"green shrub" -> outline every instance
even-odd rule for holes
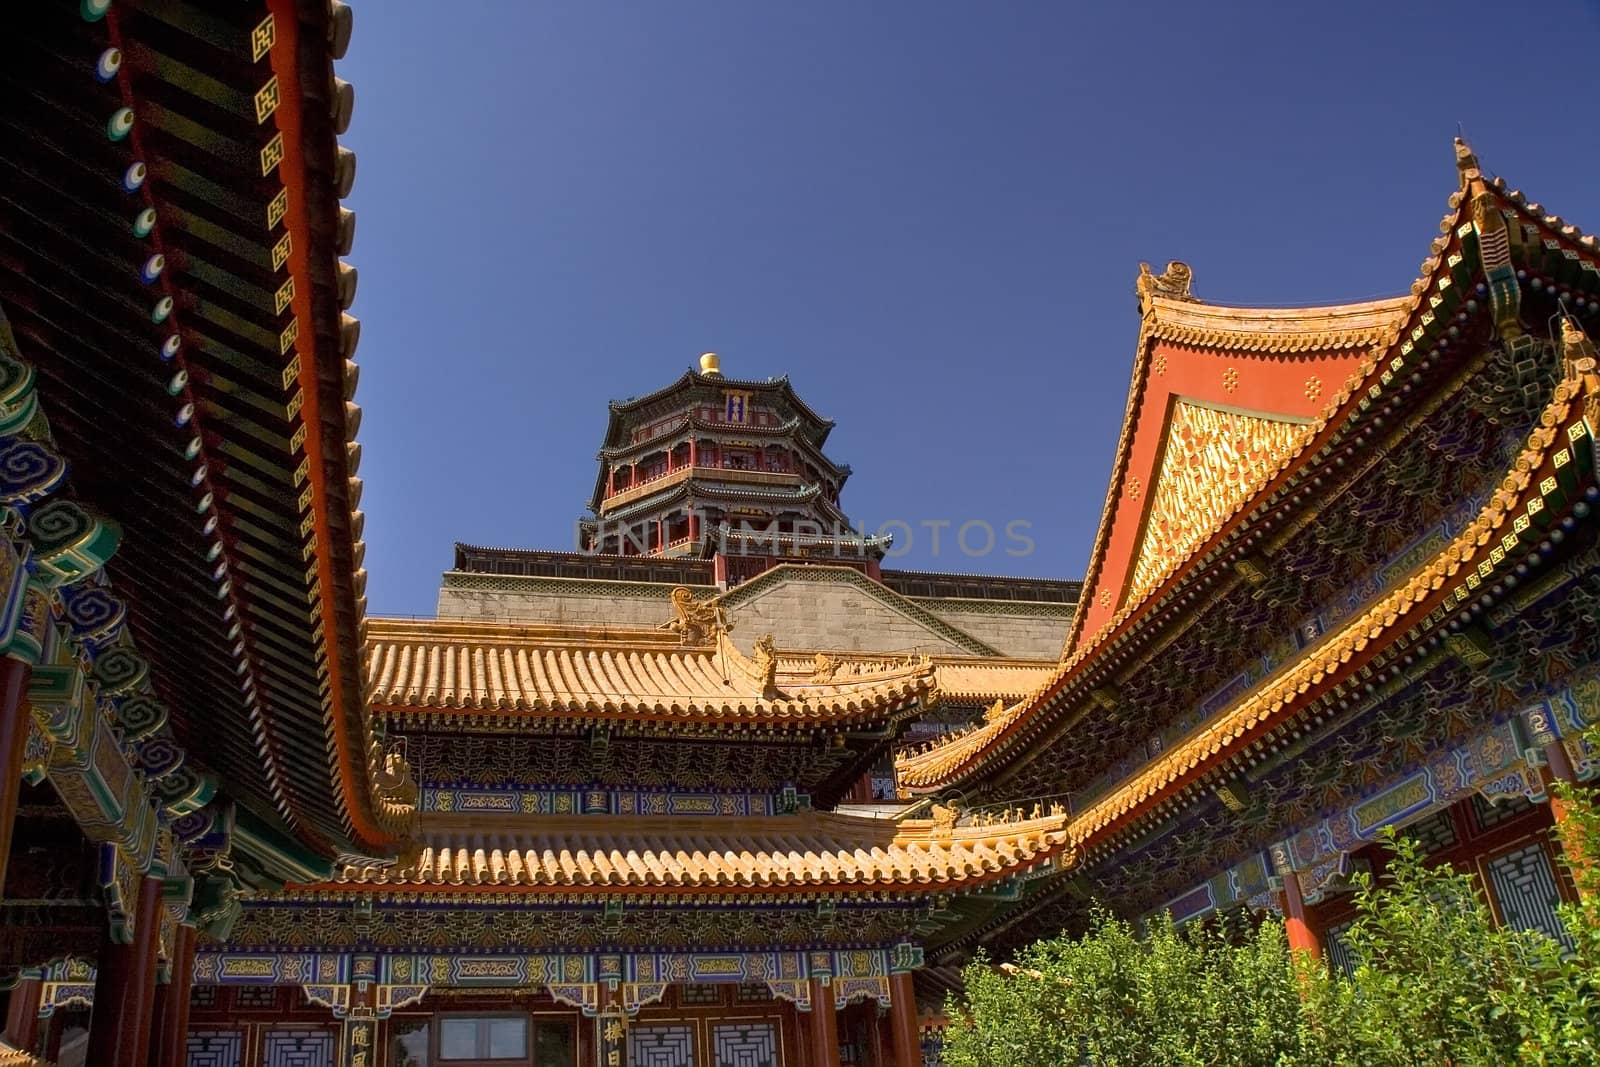
[[[1037,942],[1005,970],[978,958],[965,971],[966,996],[950,1004],[944,1058],[948,1067],[1025,1067],[1150,1065],[1301,1065],[1498,1067],[1508,1064],[1589,1065],[1600,1063],[1600,869],[1580,863],[1572,873],[1584,900],[1561,911],[1573,948],[1569,950],[1541,933],[1500,928],[1471,875],[1427,863],[1414,842],[1387,835],[1391,856],[1383,881],[1358,880],[1355,919],[1345,935],[1355,963],[1352,975],[1337,974],[1288,950],[1281,922],[1268,920],[1252,928],[1233,918],[1175,927],[1169,920],[1151,922],[1141,937],[1129,923],[1098,907],[1084,936]],[[1563,842],[1573,856],[1600,856],[1600,811],[1583,791],[1561,790],[1570,814]]]

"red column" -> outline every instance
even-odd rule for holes
[[[27,662],[4,655],[0,660],[0,892],[4,889],[5,875],[13,838],[14,824],[19,801],[23,759],[31,714],[26,695],[31,669]]]
[[[697,444],[696,439],[692,437],[689,440],[689,466],[692,468],[698,465]]]
[[[599,1067],[599,1056],[597,1044],[599,1036],[591,1020],[579,1013],[575,1033],[576,1041],[575,1058],[577,1067]]]
[[[103,939],[97,963],[97,976],[89,1042],[101,1067],[143,1067],[147,1063],[151,1008],[153,999],[162,880],[145,876],[140,885],[134,916],[134,939],[129,945],[112,941],[108,933]]]
[[[5,1038],[14,1048],[31,1053],[36,1052],[39,1039],[39,1003],[42,991],[42,983],[35,979],[22,980],[10,991],[5,1029]]]
[[[922,1067],[916,1000],[912,973],[900,972],[890,975],[890,1011],[895,1067]]]
[[[609,466],[607,474],[607,483],[606,496],[609,497],[615,494],[615,476],[616,470],[615,466]]]
[[[1315,958],[1321,958],[1324,954],[1321,938],[1307,918],[1297,872],[1287,870],[1283,875],[1283,897],[1286,932],[1291,951],[1308,953]]]
[[[1553,787],[1556,782],[1577,783],[1577,773],[1560,739],[1554,739],[1541,746],[1546,765],[1539,770],[1549,799],[1550,813],[1571,870],[1574,881],[1581,895],[1588,895],[1586,886],[1590,881],[1590,864],[1579,848],[1580,831],[1570,823],[1571,813],[1569,802],[1558,794]]]
[[[839,1045],[836,1016],[832,990],[819,978],[811,978],[812,1007],[809,1032],[810,1060],[811,1067],[840,1067]]]
[[[186,1067],[186,1043],[197,932],[193,926],[180,925],[176,927],[171,968],[171,982],[158,986],[155,995],[153,1034],[149,1063],[150,1067]]]

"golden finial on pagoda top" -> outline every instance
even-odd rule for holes
[[[714,352],[706,352],[701,355],[699,359],[701,375],[711,377],[721,377],[720,360],[718,354]]]

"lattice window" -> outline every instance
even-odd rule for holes
[[[262,1047],[262,1067],[334,1067],[335,1047],[334,1035],[326,1030],[300,1028],[290,1029],[270,1029],[264,1035]]]
[[[1489,801],[1479,794],[1474,794],[1471,799],[1476,823],[1480,830],[1487,830],[1529,810],[1534,806],[1533,802],[1522,796],[1516,796],[1494,801]]]
[[[218,1002],[219,987],[212,985],[193,985],[191,989],[191,1007],[205,1009],[215,1008]]]
[[[1490,887],[1505,924],[1511,928],[1540,931],[1571,948],[1571,943],[1556,911],[1561,901],[1549,855],[1540,843],[1533,843],[1490,860],[1486,865]]]
[[[186,1067],[241,1067],[243,1048],[242,1032],[237,1030],[191,1030],[187,1038],[186,1045]]]
[[[713,1028],[712,1037],[715,1067],[778,1067],[775,1027],[769,1022],[735,1024],[719,1024]]]
[[[276,1010],[278,1003],[278,987],[264,986],[239,986],[235,993],[234,1008],[241,1010],[258,1010],[267,1011]]]
[[[1425,854],[1431,854],[1454,845],[1458,840],[1450,810],[1445,809],[1412,824],[1405,829],[1405,834],[1419,845]]]
[[[628,1032],[628,1067],[693,1067],[695,1060],[692,1028],[684,1025],[668,1026],[633,1026]]]
[[[1324,931],[1324,941],[1328,956],[1334,970],[1349,976],[1354,974],[1356,963],[1346,936],[1352,924],[1351,920],[1328,927]]]
[[[721,991],[718,985],[711,983],[688,983],[681,987],[680,996],[680,1003],[684,1005],[715,1005],[721,1003]]]
[[[754,1003],[767,1002],[774,999],[770,989],[765,982],[747,982],[738,984],[736,996],[739,1003]]]

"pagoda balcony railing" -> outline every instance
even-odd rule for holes
[[[605,498],[600,508],[603,512],[619,507],[696,476],[710,476],[720,480],[755,485],[797,487],[803,484],[802,476],[792,472],[777,472],[727,467],[714,467],[698,464],[692,468],[686,465],[642,480]]]

